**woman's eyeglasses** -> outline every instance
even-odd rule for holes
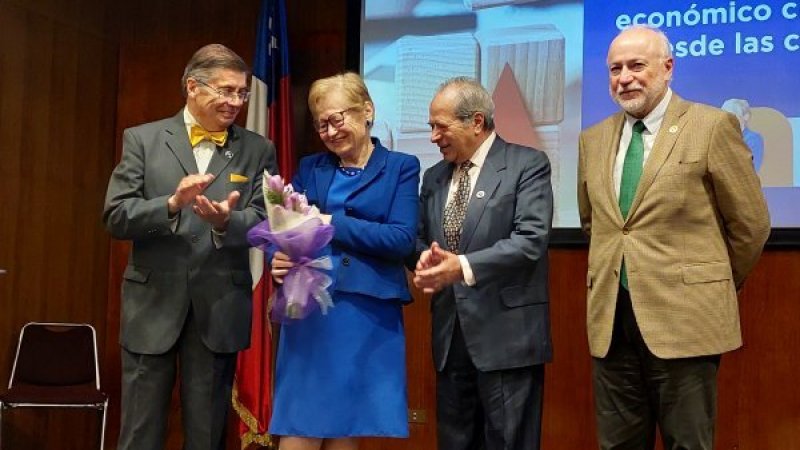
[[[323,134],[327,132],[329,125],[338,130],[344,125],[345,121],[345,113],[350,111],[354,109],[353,107],[340,111],[334,112],[329,115],[326,120],[318,121],[314,121],[314,127],[317,129],[318,133]]]

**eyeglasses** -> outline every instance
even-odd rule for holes
[[[327,132],[329,125],[338,130],[344,125],[345,119],[345,113],[350,111],[354,109],[354,107],[351,107],[344,110],[331,113],[326,120],[320,121],[314,121],[314,126],[317,130],[319,134],[323,134]]]
[[[247,91],[240,91],[238,92],[227,89],[222,90],[214,87],[198,79],[195,79],[196,82],[210,89],[215,92],[220,99],[229,101],[234,102],[238,100],[245,104],[250,98],[251,92]]]

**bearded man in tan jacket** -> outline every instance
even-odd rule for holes
[[[721,354],[742,346],[736,293],[759,257],[770,230],[768,210],[750,155],[735,117],[716,108],[685,101],[669,89],[674,63],[667,37],[655,28],[633,27],[621,32],[612,42],[607,56],[611,94],[623,110],[581,133],[580,142],[578,198],[582,228],[590,238],[589,269],[587,276],[587,324],[593,371],[598,437],[601,449],[653,449],[657,424],[666,449],[712,449],[716,414],[716,378]]]

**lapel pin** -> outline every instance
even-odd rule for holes
[[[669,132],[673,134],[677,132],[678,130],[678,126],[674,125],[669,128]]]
[[[476,197],[479,199],[483,198],[485,196],[485,192],[482,190],[481,190],[476,193]]]
[[[224,156],[228,159],[231,159],[233,156],[233,152],[229,150],[227,150],[224,152]]]

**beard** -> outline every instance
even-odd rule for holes
[[[611,91],[611,97],[625,112],[634,117],[642,118],[651,112],[655,107],[659,99],[662,98],[667,89],[667,81],[662,78],[652,80],[648,87],[642,87],[638,82],[627,87],[627,91],[634,90],[638,90],[641,94],[629,99],[623,99],[620,92]]]

